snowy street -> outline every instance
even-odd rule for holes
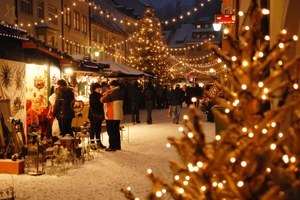
[[[163,178],[170,179],[168,161],[178,159],[175,149],[166,147],[167,137],[172,136],[180,136],[178,129],[183,123],[173,124],[171,118],[167,116],[167,109],[160,110],[153,110],[152,116],[153,120],[153,124],[149,125],[145,123],[146,119],[146,113],[144,109],[140,111],[141,123],[136,125],[130,123],[131,115],[125,115],[123,123],[125,131],[124,132],[121,151],[111,152],[100,150],[92,152],[94,159],[90,161],[86,161],[85,164],[72,166],[66,173],[59,176],[46,174],[39,176],[32,176],[25,174],[12,176],[7,174],[0,174],[0,190],[10,185],[14,186],[15,194],[18,200],[33,199],[53,200],[55,199],[74,200],[91,199],[114,200],[125,199],[119,189],[130,186],[134,194],[144,200],[151,188],[151,182],[146,176],[146,169],[151,168],[155,174]],[[204,115],[204,124],[207,135],[211,140],[214,136],[215,127],[214,123],[207,122]],[[108,146],[108,138],[105,132],[103,140],[104,145]],[[183,108],[181,114],[181,118],[187,112],[187,108]],[[127,135],[129,129],[129,142]]]

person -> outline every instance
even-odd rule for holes
[[[61,79],[57,81],[56,98],[55,103],[53,109],[53,116],[58,120],[60,131],[62,136],[66,136],[64,135],[69,134],[74,137],[73,132],[71,125],[72,123],[72,119],[75,117],[75,113],[72,106],[73,103],[75,98],[74,95],[72,88],[68,87],[66,81],[62,79]]]
[[[91,86],[91,93],[89,96],[89,106],[88,118],[90,122],[90,130],[91,148],[96,151],[95,141],[94,139],[95,135],[96,137],[98,148],[104,149],[107,147],[102,144],[100,134],[101,134],[102,124],[104,117],[103,103],[100,102],[100,98],[103,96],[100,94],[101,86],[99,83],[93,83]]]
[[[170,104],[172,113],[173,123],[179,124],[180,112],[181,106],[184,99],[184,94],[182,90],[180,89],[180,85],[178,84],[177,83],[175,89],[171,91],[170,100]]]
[[[120,123],[123,118],[123,93],[119,86],[119,82],[115,80],[113,80],[110,84],[110,88],[106,91],[104,92],[102,97],[100,99],[104,106],[104,114],[106,122],[107,127],[107,131],[109,138],[109,147],[105,150],[108,151],[112,151],[121,150],[120,126]]]
[[[150,81],[147,85],[147,86],[144,91],[145,104],[147,112],[147,124],[152,124],[152,111],[155,99],[155,90],[152,84],[151,83]]]
[[[32,101],[28,99],[26,101],[26,127],[27,133],[30,132],[35,131],[31,128],[35,127],[38,127],[39,123],[38,115],[37,114],[32,108]]]
[[[130,88],[129,88],[127,96],[129,100],[131,106],[131,110],[132,122],[133,124],[137,124],[141,122],[139,116],[139,105],[141,96],[141,92],[138,86],[138,82],[136,80]]]

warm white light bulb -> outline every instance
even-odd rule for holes
[[[224,29],[223,33],[226,34],[230,33],[229,32],[229,30],[228,29]]]
[[[199,161],[196,163],[199,168],[202,168],[204,166],[203,162]]]
[[[242,130],[242,132],[246,133],[247,132],[247,128],[245,127],[243,127]]]
[[[281,34],[285,34],[283,35],[287,34],[287,30],[286,29],[282,29],[284,30],[281,30]]]
[[[161,191],[157,191],[156,193],[156,197],[158,197],[159,198],[163,196],[161,195],[163,195]]]
[[[268,132],[267,129],[263,128],[265,129],[262,129],[262,133],[265,134]]]
[[[189,138],[193,138],[194,134],[191,132],[189,132],[188,135]]]
[[[248,61],[244,61],[241,63],[243,64],[241,65],[245,67],[248,66],[249,62],[248,64]]]
[[[264,86],[264,83],[260,81],[258,84],[258,85],[260,88]]]
[[[278,132],[278,137],[281,138],[283,137],[283,133],[281,131],[279,134]]]
[[[265,15],[269,15],[270,13],[270,11],[268,9],[264,8],[262,10],[262,14]]]
[[[206,187],[205,186],[201,186],[200,190],[201,188],[201,191],[206,191]]]
[[[259,52],[258,55],[258,56],[262,58],[264,55],[264,53],[263,52]]]
[[[230,160],[231,163],[235,163],[236,159],[233,157],[231,157]]]
[[[182,127],[180,127],[178,128],[179,132],[183,132],[184,130],[184,128]]]
[[[254,137],[254,133],[252,132],[251,131],[248,135],[249,138],[253,138]]]
[[[147,169],[147,173],[150,174],[152,174],[152,169],[148,168],[150,169]]]
[[[180,178],[180,176],[179,175],[175,175],[174,179],[177,180],[181,179]]]
[[[226,108],[225,111],[225,113],[229,113],[230,111],[230,109]]]
[[[231,163],[235,163],[236,162],[236,158],[232,157],[231,156],[230,161]]]
[[[298,41],[298,36],[296,35],[294,35],[293,38],[294,41]]]
[[[243,181],[239,181],[237,184],[238,187],[243,187],[244,183]]]
[[[271,172],[271,168],[266,168],[266,170],[269,174]]]
[[[237,57],[236,56],[232,56],[231,59],[234,63],[237,59]]]
[[[170,142],[169,144],[168,142],[166,145],[167,148],[170,148],[171,146]]]
[[[285,43],[279,43],[278,47],[279,45],[279,48],[283,49],[281,48],[284,48],[285,45],[283,44]]]
[[[268,35],[267,35],[263,38],[267,41],[271,40],[270,39],[270,36]]]
[[[276,127],[277,123],[276,125],[276,122],[272,122],[271,125],[273,128]]]
[[[221,140],[221,136],[220,135],[216,135],[215,138],[217,141]]]
[[[246,167],[247,166],[247,162],[246,161],[242,161],[241,164],[242,167]]]
[[[244,12],[242,11],[240,11],[239,10],[238,15],[242,17],[243,15],[244,17]]]
[[[246,84],[242,84],[241,87],[242,90],[246,90],[247,89],[247,85]]]
[[[289,161],[289,156],[287,155],[283,155],[282,158],[285,163],[288,163]]]
[[[294,156],[290,158],[290,162],[295,163],[296,161],[296,156],[295,158]]]
[[[273,150],[275,150],[277,146],[275,145],[277,144],[273,143],[270,145],[270,149]]]
[[[295,84],[294,82],[293,87],[296,91],[299,87],[300,86],[296,83]]]

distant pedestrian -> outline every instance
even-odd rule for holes
[[[152,82],[149,82],[144,90],[145,106],[146,106],[147,114],[147,124],[152,124],[152,110],[154,105],[155,99],[155,90],[152,84],[150,83]]]
[[[104,92],[102,97],[100,99],[101,102],[104,103],[104,111],[107,128],[107,132],[109,137],[109,148],[106,149],[106,151],[112,151],[121,150],[120,126],[120,123],[123,118],[123,93],[119,86],[119,82],[115,80],[113,80],[110,84],[110,88]]]
[[[178,124],[179,122],[180,116],[180,112],[182,103],[184,100],[184,92],[180,89],[180,85],[178,84],[176,84],[176,88],[171,91],[170,100],[171,111],[172,113],[173,123],[174,123]]]

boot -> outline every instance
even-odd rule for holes
[[[103,145],[101,141],[99,141],[99,148],[102,149],[106,149],[106,146]]]

